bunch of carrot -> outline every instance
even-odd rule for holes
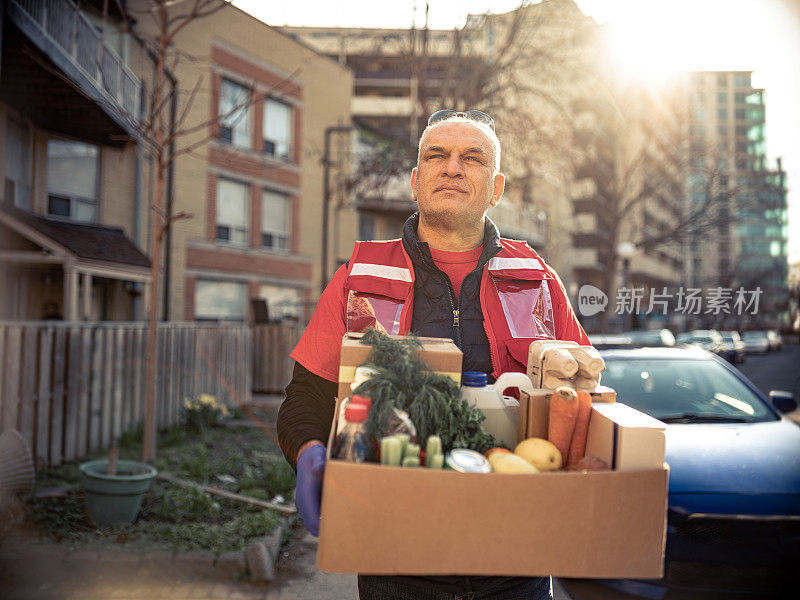
[[[584,457],[592,402],[590,392],[583,390],[576,391],[566,385],[555,389],[550,401],[549,411],[548,440],[558,448],[562,455],[563,468],[575,467]]]

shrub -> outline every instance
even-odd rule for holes
[[[187,430],[193,433],[202,433],[207,429],[217,425],[221,418],[228,416],[229,412],[227,407],[217,401],[215,397],[209,394],[201,394],[193,399],[186,399],[184,402],[184,420]]]

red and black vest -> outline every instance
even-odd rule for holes
[[[417,213],[406,222],[401,240],[357,242],[349,262],[345,286],[347,293],[346,322],[348,331],[362,331],[371,325],[392,334],[413,333],[420,336],[445,337],[452,339],[464,353],[463,370],[477,370],[491,374],[494,378],[507,371],[525,371],[529,343],[535,339],[555,339],[555,325],[550,287],[556,278],[543,261],[524,241],[501,239],[492,221],[486,219],[483,251],[476,269],[464,277],[457,302],[448,276],[435,265],[427,245],[416,237]]]

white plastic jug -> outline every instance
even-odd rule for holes
[[[533,386],[529,377],[523,373],[513,372],[503,373],[492,386],[487,384],[488,379],[485,373],[474,371],[467,371],[462,374],[462,398],[466,400],[471,407],[480,409],[486,416],[486,420],[482,424],[483,428],[498,440],[513,450],[517,444],[518,434],[519,403],[515,398],[503,395],[503,391],[508,388],[515,387],[533,394]]]

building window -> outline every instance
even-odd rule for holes
[[[273,321],[287,319],[294,319],[299,320],[301,316],[302,302],[301,291],[296,288],[284,286],[266,285],[262,285],[259,289],[259,297],[266,300],[269,320]]]
[[[728,116],[728,114],[727,109],[723,108],[721,108],[717,110],[717,116],[718,120],[726,120]]]
[[[262,224],[261,245],[266,248],[285,251],[289,249],[289,242],[291,201],[289,196],[265,190],[262,195]]]
[[[726,105],[728,100],[727,94],[728,93],[724,91],[720,91],[719,93],[718,91],[718,104],[725,105]]]
[[[50,139],[47,146],[47,184],[48,200],[47,213],[52,216],[83,222],[96,222],[98,218],[98,197],[99,147],[92,145],[74,141]]]
[[[249,187],[245,184],[225,179],[219,179],[217,186],[217,196],[216,211],[217,215],[216,228],[216,239],[220,241],[238,244],[247,244],[247,212]]]
[[[222,79],[221,86],[219,116],[219,137],[224,142],[242,148],[251,148],[251,142],[249,128],[249,113],[250,89],[226,79]]]
[[[291,153],[292,108],[288,104],[269,98],[264,102],[263,136],[263,153],[283,161],[290,161]]]
[[[359,233],[358,240],[372,240],[376,239],[376,220],[374,214],[364,213],[360,213],[359,218]]]
[[[721,87],[723,87],[727,85],[727,73],[721,72],[723,73],[717,73],[717,85]]]
[[[5,201],[25,210],[30,210],[31,186],[31,135],[30,128],[26,125],[9,118],[7,122],[5,150]]]
[[[246,283],[240,282],[209,280],[197,280],[195,290],[195,319],[225,320],[244,320],[246,316]]]
[[[718,135],[723,136],[727,136],[728,134],[728,129],[726,124],[719,124],[717,128]]]
[[[745,73],[738,73],[734,75],[734,83],[736,87],[741,88],[746,88],[750,87],[750,78],[749,74]]]
[[[745,120],[746,116],[746,112],[745,109],[735,109],[735,119],[738,120]]]

